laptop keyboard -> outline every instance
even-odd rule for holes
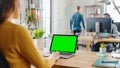
[[[61,58],[69,58],[73,56],[74,54],[75,53],[70,53],[64,52],[60,52]]]
[[[72,55],[73,53],[61,52],[60,51],[60,55]]]

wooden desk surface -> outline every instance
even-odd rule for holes
[[[120,42],[120,38],[104,38],[94,39],[93,37],[85,36],[79,36],[78,38],[79,42],[81,40],[91,41],[104,42]]]
[[[62,68],[72,68],[73,67],[73,68],[94,68],[94,67],[92,67],[92,65],[94,61],[97,60],[96,53],[95,52],[88,52],[88,51],[77,51],[76,54],[74,56],[68,59],[59,59],[56,63],[55,65],[56,67],[53,67],[53,68],[61,68],[61,67],[59,67],[59,66],[63,66]],[[57,67],[58,66],[58,67]]]
[[[99,39],[95,39],[95,41],[102,42],[120,42],[120,39],[116,38],[101,38]]]
[[[91,36],[79,36],[78,39],[79,41],[84,40],[86,41],[86,50],[89,51],[90,51],[90,46],[91,42],[120,42],[120,39],[118,38],[103,38],[95,39]]]

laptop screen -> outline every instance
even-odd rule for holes
[[[52,40],[50,50],[51,51],[65,52],[75,53],[76,48],[77,40],[78,37],[75,35],[62,35],[54,34],[52,38]]]

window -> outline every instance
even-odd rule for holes
[[[111,16],[111,17],[114,21],[115,22],[120,22],[120,15],[117,11],[112,3],[112,1],[110,5],[107,5],[107,14],[108,12]],[[115,3],[119,9],[120,11],[120,0],[114,0]]]
[[[43,29],[44,29],[46,33],[47,34],[45,35],[50,34],[50,0],[43,0]]]

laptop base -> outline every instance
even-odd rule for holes
[[[71,55],[61,55],[61,58],[66,59],[70,58],[75,55],[73,54]]]
[[[60,52],[61,58],[68,59],[66,58],[70,58],[75,55],[74,54],[74,53],[62,52]]]
[[[59,58],[67,59],[72,57],[73,55],[74,57],[74,53],[64,53],[62,52],[60,53],[61,57]],[[52,54],[49,50],[48,52],[44,52],[43,55],[44,57],[48,57]]]

